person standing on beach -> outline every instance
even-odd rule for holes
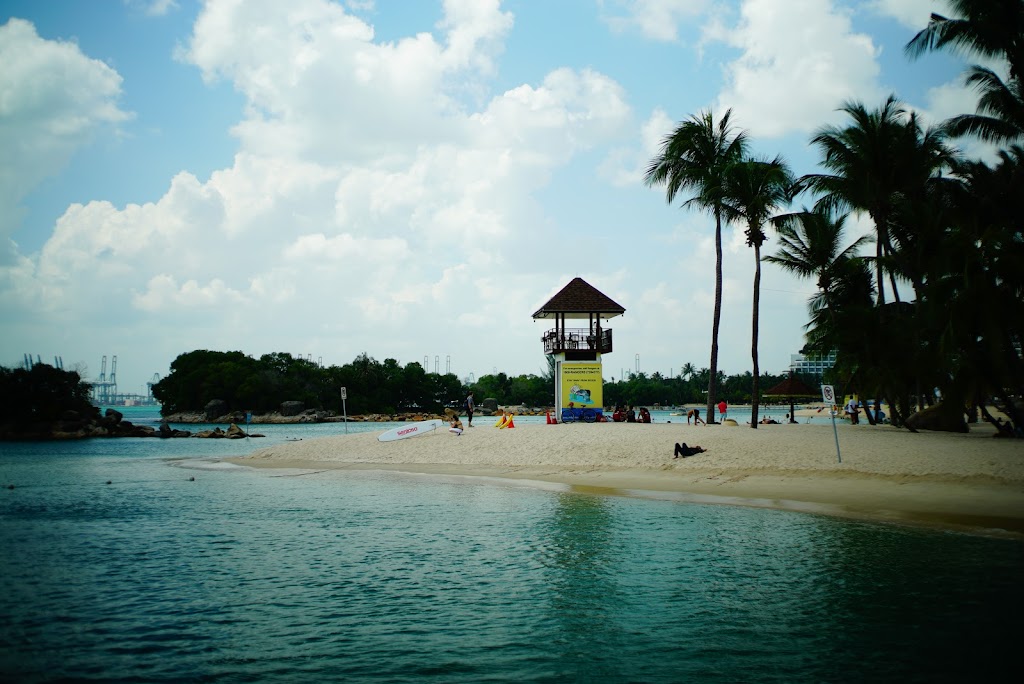
[[[468,418],[467,422],[469,427],[473,427],[472,422],[473,419],[474,405],[473,391],[469,391],[467,397],[465,401],[465,407],[467,414]]]
[[[855,425],[859,423],[859,417],[858,402],[855,397],[852,397],[846,406],[846,410],[849,415],[851,425]]]
[[[727,415],[727,403],[723,398],[717,405],[719,413],[720,421],[724,420]]]

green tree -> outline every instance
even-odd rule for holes
[[[36,363],[28,370],[21,368],[10,369],[0,366],[0,420],[4,425],[0,430],[0,434],[37,433],[48,432],[52,423],[59,420],[68,412],[73,412],[84,418],[94,417],[99,411],[89,402],[90,386],[82,381],[77,372],[58,369],[43,363]]]
[[[914,36],[905,47],[905,53],[912,59],[930,51],[948,49],[957,53],[978,55],[988,59],[1004,59],[1009,66],[1011,79],[1024,77],[1024,4],[1019,0],[946,0],[954,16],[948,17],[936,13],[932,13],[928,25]]]
[[[718,345],[722,300],[722,226],[726,197],[726,177],[730,166],[744,158],[746,153],[747,137],[745,132],[734,130],[730,123],[731,109],[727,111],[716,124],[712,111],[708,110],[685,121],[663,140],[659,155],[651,161],[645,174],[645,182],[648,186],[665,185],[666,199],[670,205],[680,191],[692,191],[694,195],[683,203],[683,207],[696,207],[711,212],[715,219],[716,267],[715,295],[707,404],[708,419],[713,421],[712,408],[715,404],[718,360]]]
[[[874,224],[876,251],[875,262],[878,305],[883,306],[886,300],[883,273],[884,257],[893,251],[888,229],[907,166],[901,144],[904,134],[904,119],[906,111],[894,95],[890,95],[878,110],[868,111],[862,103],[848,102],[841,109],[853,121],[845,127],[825,126],[812,137],[812,144],[821,150],[823,157],[821,163],[828,173],[808,174],[800,178],[797,184],[797,190],[809,190],[821,194],[818,205],[827,209],[848,209],[867,212]],[[892,286],[894,298],[900,300],[894,280]]]
[[[751,352],[753,367],[751,391],[752,415],[750,427],[756,429],[758,424],[759,394],[759,364],[758,353],[759,307],[761,269],[761,247],[765,240],[764,226],[776,211],[789,202],[789,190],[793,183],[793,176],[782,158],[778,156],[772,160],[752,159],[733,164],[726,175],[726,198],[724,206],[727,217],[732,221],[743,221],[746,225],[745,233],[747,245],[754,248],[755,266],[753,285]],[[708,406],[708,417],[713,418],[712,407]]]

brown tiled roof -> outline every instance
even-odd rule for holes
[[[537,311],[533,315],[533,319],[554,317],[555,314],[564,314],[568,317],[573,318],[582,315],[599,314],[605,317],[609,317],[624,314],[626,309],[580,278],[576,277]]]

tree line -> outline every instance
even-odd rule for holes
[[[59,369],[39,362],[28,369],[0,367],[0,436],[16,436],[20,434],[48,434],[51,424],[65,419],[93,417],[98,415],[98,410],[90,402],[90,385],[83,382],[77,372]]]
[[[226,352],[198,350],[179,355],[172,363],[170,373],[153,386],[153,395],[161,404],[161,414],[202,412],[210,400],[226,401],[231,411],[275,412],[284,401],[301,401],[307,408],[342,412],[341,387],[347,389],[344,410],[351,414],[392,414],[408,411],[440,412],[446,407],[462,410],[465,396],[472,390],[478,403],[491,398],[499,405],[544,408],[554,405],[554,357],[547,357],[546,369],[539,374],[508,375],[500,371],[465,383],[452,374],[428,373],[417,361],[402,365],[392,357],[380,362],[363,352],[346,365],[326,367],[288,353],[271,353],[255,358],[238,351]],[[677,405],[702,402],[710,370],[686,364],[680,377],[664,377],[660,374],[630,373],[626,378],[604,384],[604,405]],[[732,403],[750,403],[751,372],[733,376],[718,375],[723,398]],[[771,385],[781,381],[784,376],[763,375],[762,379]],[[817,378],[806,378],[813,387]]]
[[[752,157],[747,132],[733,128],[730,110],[716,121],[711,110],[691,117],[667,136],[644,176],[648,186],[664,186],[668,204],[688,193],[683,205],[709,211],[715,219],[716,283],[707,396],[708,415],[719,398],[718,341],[722,301],[722,225],[732,223],[742,227],[754,254],[751,395],[755,404],[751,428],[757,428],[759,292],[761,261],[767,261],[816,283],[817,292],[809,301],[805,353],[836,353],[835,373],[849,392],[888,401],[896,425],[939,394],[937,409],[953,420],[962,420],[965,408],[997,399],[1017,425],[1024,419],[1018,400],[1024,396],[1024,233],[1024,4],[1019,0],[949,0],[954,17],[933,14],[927,26],[907,42],[906,55],[916,57],[936,49],[978,56],[992,66],[970,66],[963,83],[980,94],[976,112],[966,113],[929,128],[893,94],[876,109],[854,100],[841,105],[845,124],[821,127],[809,141],[821,152],[820,172],[796,177],[782,158]],[[994,163],[967,158],[952,141],[971,138],[992,144],[997,150]],[[846,239],[845,226],[850,212],[869,216],[874,233],[855,242]],[[778,234],[780,249],[763,259],[760,252],[770,227]],[[812,206],[780,214],[798,198],[807,198]],[[871,243],[873,254],[861,255],[861,248]]]

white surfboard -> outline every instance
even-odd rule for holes
[[[422,421],[397,427],[387,431],[378,436],[378,441],[384,442],[397,440],[424,434],[437,429],[445,423],[441,420],[437,419]]]

